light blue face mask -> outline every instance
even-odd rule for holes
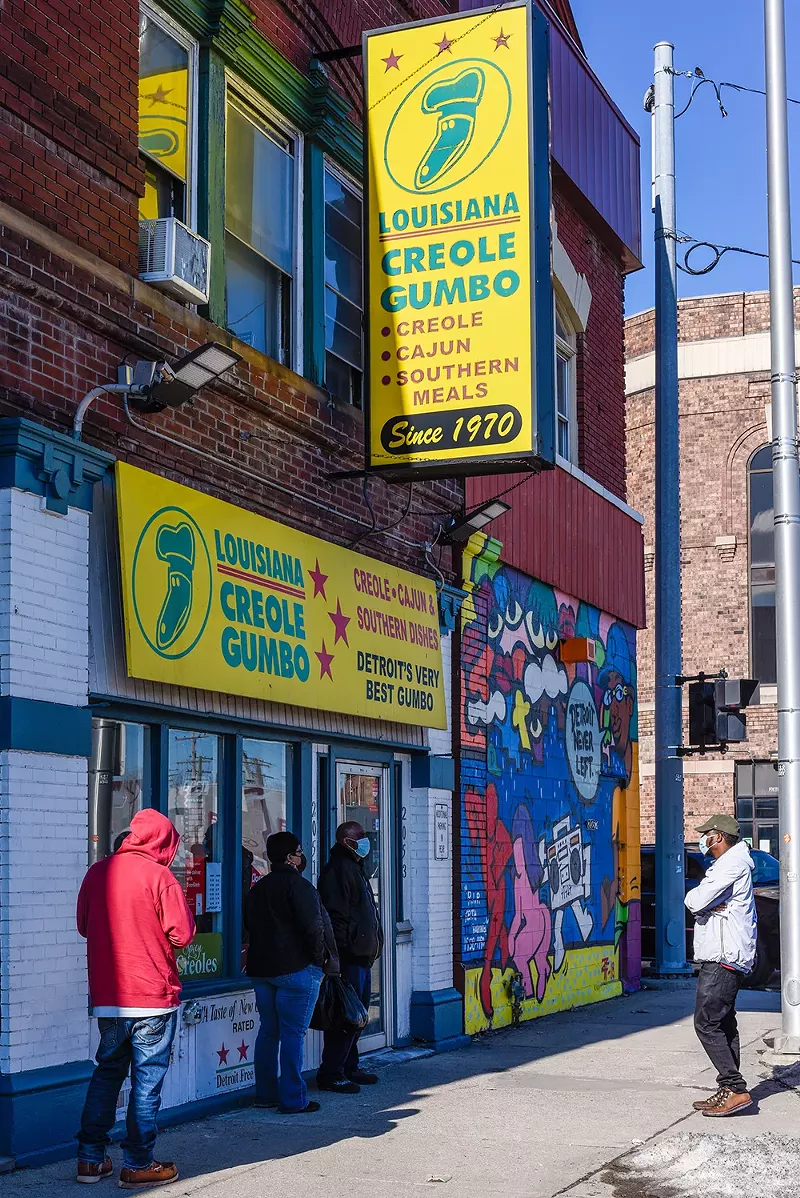
[[[360,858],[364,858],[369,854],[371,845],[369,838],[365,836],[358,840],[355,845],[354,850]]]
[[[704,856],[709,854],[708,834],[702,834],[699,840],[699,847],[700,851]]]

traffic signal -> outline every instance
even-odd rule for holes
[[[689,683],[689,743],[702,749],[746,740],[746,717],[743,710],[752,702],[759,684],[757,680],[719,678],[712,680],[703,679]]]
[[[751,702],[759,686],[758,680],[748,679],[717,679],[715,683],[716,728],[717,738],[722,743],[746,741],[746,716],[743,711]]]
[[[716,729],[715,686],[714,681],[698,681],[689,683],[689,744],[702,747],[717,744],[719,740]]]

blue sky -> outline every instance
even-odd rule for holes
[[[650,207],[650,117],[643,111],[642,100],[653,73],[653,45],[663,39],[674,43],[676,70],[702,69],[706,76],[760,88],[764,87],[763,4],[758,0],[674,0],[661,6],[646,0],[571,0],[589,61],[603,84],[641,138],[643,245],[645,269],[627,277],[626,314],[632,314],[653,305],[653,219]],[[766,202],[765,115],[764,98],[723,89],[723,99],[729,114],[723,121],[710,84],[699,91],[689,111],[676,122],[677,227],[698,239],[763,251],[767,249]],[[712,273],[697,278],[679,272],[679,295],[686,296],[768,288],[767,260],[728,253]],[[788,106],[792,173],[793,257],[800,257],[800,106]],[[800,2],[787,0],[787,40],[790,47],[800,44]],[[800,56],[790,53],[787,67],[789,95],[800,99]],[[689,95],[690,80],[676,79],[676,107],[679,111]],[[795,282],[800,281],[800,267],[795,267]]]

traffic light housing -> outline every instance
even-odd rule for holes
[[[701,676],[700,680],[689,682],[689,743],[702,749],[746,741],[746,716],[743,711],[755,698],[759,683],[752,679],[730,679],[726,678],[706,679]]]
[[[758,680],[748,679],[717,679],[714,684],[715,691],[716,727],[717,739],[722,743],[746,741],[746,716],[743,711],[752,701],[758,689]]]

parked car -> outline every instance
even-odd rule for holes
[[[780,962],[779,901],[779,883],[780,869],[778,860],[762,850],[750,849],[755,864],[754,885],[758,923],[757,955],[754,965],[744,984],[747,988],[755,988],[765,985]],[[641,849],[641,867],[642,958],[653,959],[655,955],[655,845],[643,845]],[[709,856],[704,858],[697,846],[689,845],[685,848],[685,882],[687,891],[697,886],[714,859]],[[692,960],[694,918],[686,908],[686,960]]]

